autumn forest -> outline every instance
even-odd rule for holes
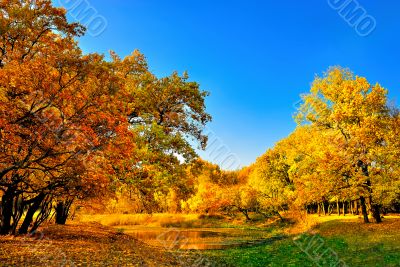
[[[152,72],[144,54],[137,49],[125,58],[112,51],[108,55],[82,52],[77,39],[85,34],[85,26],[67,19],[67,10],[54,6],[51,0],[1,0],[0,8],[0,266],[75,266],[79,261],[86,267],[89,263],[82,259],[87,247],[95,250],[94,266],[245,266],[374,266],[374,246],[381,246],[376,255],[383,255],[381,266],[398,266],[400,255],[400,228],[400,108],[388,98],[389,91],[378,83],[372,83],[343,66],[333,66],[314,77],[308,92],[303,94],[293,118],[297,126],[293,132],[276,143],[250,165],[231,171],[199,157],[197,151],[208,147],[208,138],[205,128],[213,119],[205,104],[212,90],[206,91],[186,73],[174,72],[168,76],[160,77]],[[305,252],[298,240],[311,238],[316,234],[336,255],[321,263]],[[172,230],[186,233],[187,242],[163,246],[154,243]],[[39,232],[48,237],[45,242],[53,246],[39,253],[35,246]],[[360,243],[366,246],[359,262],[349,248]],[[157,238],[142,238],[143,229],[156,233]],[[62,257],[47,256],[56,247]],[[382,236],[370,237],[363,233],[380,232]],[[85,244],[79,249],[74,245],[77,239]],[[200,233],[193,239],[189,231]],[[335,243],[339,238],[346,248]],[[356,228],[359,233],[347,234]],[[112,255],[117,250],[125,253]],[[241,228],[246,234],[238,233]],[[385,234],[392,234],[391,240]]]

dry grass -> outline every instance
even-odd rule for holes
[[[315,214],[311,214],[307,215],[303,212],[298,212],[296,213],[290,213],[284,214],[287,218],[295,223],[291,227],[287,228],[285,232],[290,235],[294,235],[303,233],[316,228],[320,225],[332,221],[344,221],[342,222],[351,221],[357,221],[363,224],[363,220],[361,216],[349,215],[343,216],[333,215],[319,216]]]
[[[152,227],[165,227],[176,224],[176,225],[180,224],[184,225],[186,223],[188,224],[199,219],[199,215],[195,214],[163,214],[113,214],[91,215],[81,215],[78,220],[85,223],[88,222],[97,222],[103,225],[108,226],[115,226],[138,225],[144,225]]]

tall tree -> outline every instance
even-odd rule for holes
[[[175,188],[177,194],[181,194],[186,191],[184,175],[185,169],[197,156],[192,144],[198,143],[200,148],[205,148],[207,138],[203,132],[205,125],[211,120],[211,116],[206,112],[205,102],[208,92],[201,90],[199,84],[191,81],[185,72],[182,77],[175,72],[168,77],[158,78],[147,70],[146,64],[138,64],[137,61],[145,62],[144,58],[137,53],[122,60],[117,57],[114,57],[119,64],[120,73],[124,79],[124,85],[130,99],[128,106],[130,110],[128,118],[131,125],[130,129],[136,136],[136,145],[139,152],[136,157],[127,159],[131,168],[125,170],[120,176],[122,182],[130,184],[147,204],[147,212],[157,207],[153,195],[162,195],[167,196],[170,192],[170,187]],[[130,71],[137,65],[146,66],[139,71]]]
[[[378,84],[372,85],[363,77],[355,76],[348,70],[339,68],[332,68],[322,77],[317,77],[313,83],[310,94],[303,96],[304,103],[301,107],[297,116],[298,123],[311,123],[312,126],[325,131],[333,131],[338,135],[337,144],[344,154],[341,160],[348,162],[352,169],[348,172],[339,174],[345,176],[351,186],[360,197],[364,213],[364,221],[368,222],[365,205],[365,199],[369,200],[371,211],[376,222],[380,222],[380,204],[373,196],[374,191],[381,180],[375,174],[378,167],[376,163],[379,156],[378,150],[384,146],[386,132],[390,119],[389,111],[387,105],[387,91]]]
[[[0,79],[0,191],[2,191],[0,225],[0,234],[15,233],[23,212],[27,209],[25,220],[18,232],[25,233],[36,211],[40,210],[43,216],[37,216],[38,220],[34,228],[49,214],[46,207],[51,207],[53,198],[76,191],[78,195],[84,184],[98,185],[105,184],[107,172],[93,171],[95,167],[93,159],[98,159],[102,162],[114,159],[112,151],[124,148],[125,153],[132,145],[122,146],[133,135],[128,129],[127,111],[124,104],[119,101],[124,88],[118,75],[113,73],[110,63],[105,62],[102,56],[95,54],[83,55],[73,38],[83,33],[83,28],[77,24],[66,22],[65,10],[53,7],[50,1],[43,0],[33,1],[22,1],[12,0],[1,2]]]

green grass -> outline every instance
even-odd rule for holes
[[[204,254],[230,266],[329,266],[330,263],[337,262],[345,263],[348,266],[400,266],[400,218],[386,219],[381,225],[371,224],[364,224],[356,219],[352,220],[337,220],[324,222],[313,229],[310,233],[299,236],[288,236],[282,240],[271,242],[267,244],[244,248],[234,248],[225,250],[203,251]],[[337,257],[333,254],[326,256],[329,254],[323,254],[324,250],[337,253]],[[314,249],[321,245],[320,249]],[[305,251],[309,251],[308,255]]]
[[[287,233],[283,239],[267,241],[265,244],[248,247],[240,247],[222,250],[197,251],[197,252],[220,263],[216,266],[224,265],[233,266],[327,266],[331,264],[340,262],[350,266],[400,266],[400,216],[386,217],[382,224],[364,224],[361,219],[354,216],[339,217],[335,216],[309,217],[310,225],[314,225],[307,234],[297,235],[304,230],[301,225],[293,225],[288,222],[283,223],[279,221],[267,224],[260,222],[244,222],[240,217],[232,219],[192,214],[155,214],[151,215],[139,214],[115,214],[113,215],[97,215],[83,216],[81,221],[96,221],[109,226],[114,226],[135,225],[143,225],[147,227],[201,228],[234,228],[252,231],[259,230],[263,232],[266,237],[280,235]],[[334,253],[329,257],[325,254],[321,254],[326,251],[337,253],[337,258]],[[317,244],[321,245],[320,249],[316,250]]]
[[[278,241],[272,244],[255,246],[249,247],[243,247],[224,250],[204,251],[204,254],[218,260],[222,263],[224,263],[230,266],[313,266],[309,258],[293,243],[291,239],[288,238],[284,240]]]

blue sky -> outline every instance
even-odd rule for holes
[[[320,74],[330,66],[337,65],[350,68],[358,75],[366,76],[372,83],[378,82],[390,90],[390,98],[396,101],[400,85],[400,21],[398,17],[400,2],[394,0],[383,3],[373,0],[358,0],[358,2],[376,22],[376,28],[369,36],[362,37],[329,5],[327,0],[291,1],[287,0],[273,1],[234,1],[204,1],[104,0],[77,0],[94,8],[97,14],[107,21],[107,28],[99,36],[87,35],[79,40],[84,51],[106,53],[112,49],[122,56],[130,54],[136,48],[146,55],[151,71],[160,76],[165,76],[176,70],[181,73],[187,69],[192,80],[199,82],[202,89],[210,91],[211,95],[207,100],[208,111],[214,117],[209,129],[224,148],[236,154],[242,165],[248,165],[275,143],[289,134],[295,127],[292,116],[295,111],[294,105],[299,99],[300,94],[308,91],[315,74]],[[207,151],[200,154],[205,158],[218,163],[221,159],[216,159]],[[67,6],[68,0],[54,0],[55,4]],[[69,16],[70,20],[79,20],[78,16]]]

